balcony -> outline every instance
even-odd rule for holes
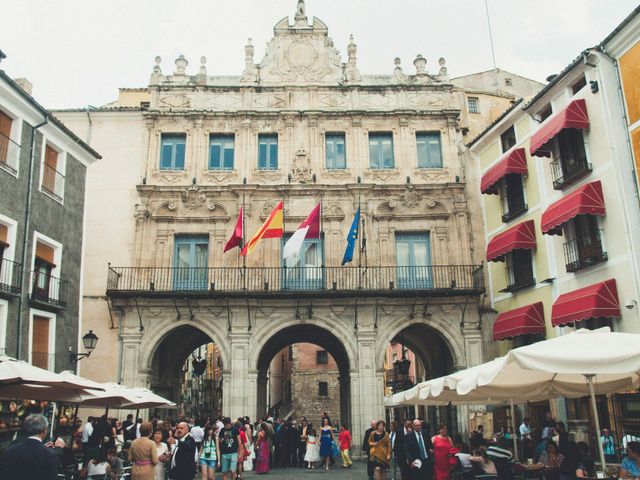
[[[55,365],[55,354],[50,353],[46,352],[41,352],[31,351],[31,365],[47,370],[54,371]]]
[[[109,267],[107,285],[107,295],[114,297],[172,297],[177,296],[204,297],[244,297],[248,295],[262,297],[282,296],[301,297],[352,297],[379,296],[406,297],[418,295],[443,296],[480,294],[484,292],[484,279],[482,265],[455,265],[439,266],[422,266],[334,267],[301,267],[289,268],[267,267],[211,268],[137,267]]]
[[[42,190],[57,200],[62,202],[64,193],[65,176],[61,173],[51,166],[46,164],[43,164]]]
[[[32,302],[40,306],[58,310],[67,308],[67,286],[68,282],[59,278],[37,271],[31,271],[32,287],[30,298]]]
[[[577,159],[565,158],[567,159],[557,158],[550,163],[554,189],[559,190],[569,186],[590,173],[592,170],[592,165],[586,161],[586,157]]]
[[[15,175],[18,170],[21,149],[20,145],[15,142],[8,137],[0,133],[0,167],[10,172]]]
[[[607,253],[603,251],[600,232],[596,230],[592,236],[569,241],[563,245],[564,250],[565,264],[567,272],[574,272],[608,260]]]
[[[510,266],[506,268],[507,286],[502,292],[513,292],[533,286],[536,284],[536,280],[532,273],[531,262],[529,259],[529,264]]]
[[[16,296],[21,293],[22,267],[22,264],[5,259],[0,260],[0,295]]]
[[[502,222],[505,223],[518,216],[524,213],[528,210],[528,204],[522,202],[515,205],[509,205],[509,211],[505,212],[502,216]]]
[[[414,383],[410,377],[409,370],[411,363],[408,359],[402,359],[394,361],[392,369],[386,369],[384,373],[385,377],[385,383],[386,387],[390,387],[394,393],[406,390],[414,386]]]

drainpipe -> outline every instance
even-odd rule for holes
[[[30,144],[30,152],[29,156],[30,160],[28,181],[26,199],[26,204],[24,220],[22,254],[22,271],[23,275],[22,282],[22,286],[28,286],[25,291],[23,287],[23,294],[18,302],[17,323],[16,348],[16,358],[20,361],[22,350],[21,346],[22,336],[22,306],[25,293],[29,295],[30,278],[27,266],[27,248],[29,241],[29,226],[31,214],[31,204],[35,166],[35,148],[36,130],[47,124],[49,120],[48,114],[45,114],[44,120],[32,128]]]

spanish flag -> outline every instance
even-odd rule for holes
[[[283,203],[281,200],[276,206],[262,226],[250,240],[246,244],[241,253],[241,255],[245,256],[253,250],[258,242],[262,239],[273,238],[283,238]]]

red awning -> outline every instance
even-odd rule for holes
[[[501,340],[527,334],[545,334],[545,328],[543,302],[539,302],[498,314],[493,329],[493,336],[494,340]]]
[[[579,99],[573,101],[563,110],[556,115],[546,121],[539,130],[534,133],[530,142],[530,151],[531,155],[550,157],[550,153],[546,145],[552,138],[559,134],[562,130],[571,128],[578,129],[585,129],[589,128],[589,121],[585,99]]]
[[[526,175],[528,172],[527,167],[526,154],[524,148],[518,148],[502,158],[497,164],[492,167],[482,176],[481,183],[481,193],[486,194],[499,194],[497,183],[508,174],[517,174]]]
[[[582,186],[548,207],[542,215],[541,224],[542,233],[552,235],[562,235],[561,225],[581,214],[596,215],[605,215],[605,207],[601,181],[595,181]]]
[[[512,227],[505,231],[493,237],[489,242],[487,249],[487,261],[501,261],[506,254],[516,249],[526,249],[535,250],[536,246],[535,228],[533,220],[528,220]]]
[[[559,296],[552,307],[552,326],[558,326],[565,325],[591,318],[605,318],[620,317],[621,313],[615,279],[609,279],[609,280],[567,293]]]

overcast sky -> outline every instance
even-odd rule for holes
[[[274,24],[286,15],[293,17],[297,0],[0,0],[1,23],[0,48],[7,56],[0,66],[11,77],[27,77],[34,85],[34,95],[45,107],[58,108],[102,105],[116,99],[118,87],[143,87],[147,85],[156,55],[162,56],[163,73],[172,73],[177,54],[184,54],[190,62],[187,72],[196,73],[201,56],[206,56],[209,75],[223,74],[240,75],[244,65],[244,46],[249,36],[256,47],[256,63],[263,57],[265,43],[272,37]],[[436,72],[438,57],[445,57],[451,75],[456,76],[492,68],[484,0],[307,0],[307,15],[320,17],[328,26],[330,34],[346,62],[346,45],[352,32],[358,45],[358,65],[362,74],[391,74],[395,56],[401,57],[405,73],[414,73],[413,61],[419,52],[428,59],[428,71]],[[598,43],[637,6],[639,0],[489,0],[497,67],[541,81],[565,67],[583,49]]]

